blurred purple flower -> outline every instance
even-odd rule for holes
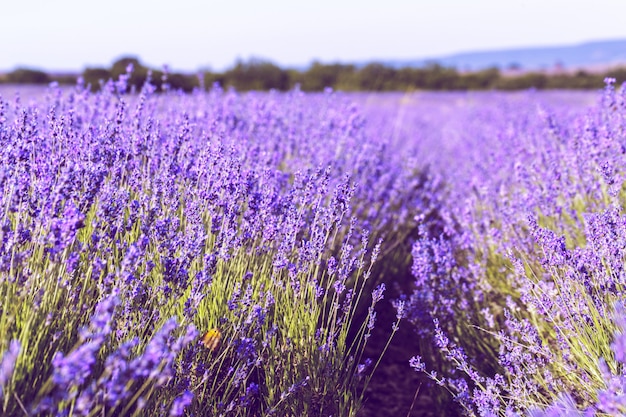
[[[193,393],[187,390],[174,400],[170,409],[169,415],[172,417],[176,417],[183,416],[186,408],[191,405],[194,397]]]
[[[4,388],[9,382],[13,375],[17,359],[21,350],[21,345],[19,341],[14,339],[9,344],[8,349],[4,352],[0,361],[0,399],[2,399],[4,394]]]

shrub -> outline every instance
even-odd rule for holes
[[[49,76],[44,72],[39,70],[24,68],[19,68],[6,74],[6,78],[9,83],[20,84],[48,84],[51,80]]]

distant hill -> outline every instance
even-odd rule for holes
[[[436,63],[446,67],[454,67],[462,71],[471,71],[494,67],[504,69],[515,67],[525,70],[547,70],[558,66],[565,69],[584,68],[599,68],[621,64],[626,64],[626,39],[622,40],[597,41],[567,46],[535,47],[482,51],[460,53],[444,56],[410,60],[388,60],[382,61],[383,64],[397,68],[404,67],[421,67],[429,64]]]

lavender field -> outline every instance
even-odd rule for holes
[[[146,86],[129,94],[124,75],[94,94],[87,87],[0,90],[0,415],[13,416],[497,416],[613,416],[626,414],[626,269],[626,92],[609,80],[599,92],[345,94],[340,92],[240,93],[213,88],[188,94]],[[406,406],[380,395],[387,385],[406,392]]]

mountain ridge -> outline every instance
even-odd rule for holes
[[[546,70],[553,68],[571,69],[593,67],[611,66],[626,64],[626,39],[590,41],[571,45],[536,47],[502,48],[498,49],[461,52],[439,56],[413,59],[388,59],[375,61],[394,68],[407,67],[423,67],[428,65],[437,64],[446,67],[453,67],[463,71],[475,71],[493,67],[501,69]],[[371,61],[359,63],[366,66]]]

